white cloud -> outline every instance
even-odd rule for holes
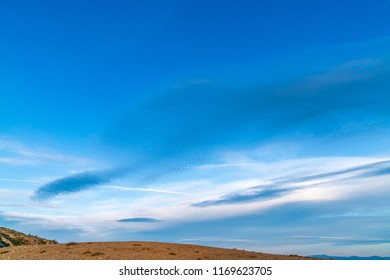
[[[326,73],[322,74],[314,75],[309,77],[303,82],[298,83],[293,88],[299,91],[309,91],[309,92],[325,88],[331,86],[344,84],[357,81],[367,80],[376,76],[384,73],[380,72],[383,71],[383,63],[380,59],[374,58],[362,58],[364,59],[355,60],[347,62],[343,64],[339,65],[332,70]]]
[[[127,187],[123,186],[104,186],[100,188],[104,188],[113,189],[119,190],[126,191],[132,191],[147,192],[162,193],[169,194],[184,195],[188,195],[187,193],[181,192],[171,191],[162,189],[148,188]]]
[[[16,198],[20,199],[23,198],[27,198],[34,193],[30,190],[18,190],[5,188],[1,188],[0,191],[0,198],[8,198],[8,199],[12,198]]]
[[[37,162],[32,160],[20,158],[6,157],[0,157],[0,163],[6,164],[9,165],[35,165],[36,163]]]
[[[30,183],[43,183],[43,181],[35,180],[24,180],[14,179],[0,178],[0,181],[9,182],[15,182]]]
[[[238,243],[242,243],[255,242],[255,240],[245,239],[225,239],[219,238],[217,239],[213,237],[202,237],[198,238],[189,238],[181,239],[178,241],[183,242],[189,242],[193,243],[202,242],[221,242]]]
[[[8,164],[17,165],[28,165],[43,164],[48,162],[46,161],[54,161],[80,163],[87,163],[88,160],[80,157],[69,155],[62,154],[57,152],[53,151],[47,147],[30,146],[8,137],[0,137],[0,154],[3,153],[7,154],[7,156],[0,156],[0,162]]]

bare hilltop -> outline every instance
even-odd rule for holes
[[[16,231],[4,228],[0,228],[0,259],[11,260],[306,260],[311,258],[294,255],[282,255],[270,254],[233,249],[227,249],[204,246],[185,244],[178,244],[158,242],[82,242],[80,243],[72,242],[60,244],[55,241],[21,233]]]

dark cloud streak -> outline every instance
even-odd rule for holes
[[[117,222],[126,223],[139,223],[137,222],[144,223],[153,223],[162,222],[162,220],[152,218],[144,217],[138,217],[134,218],[129,218],[121,219],[117,220]]]
[[[111,181],[112,180],[121,177],[129,171],[127,169],[119,168],[118,169],[101,171],[88,171],[81,173],[79,173],[58,179],[50,182],[42,186],[35,191],[32,197],[33,200],[42,201],[50,199],[62,194],[67,194],[80,191],[94,187]]]
[[[275,198],[280,197],[285,194],[292,192],[298,188],[278,188],[273,185],[271,186],[258,186],[247,189],[244,193],[238,193],[230,194],[219,199],[214,200],[210,200],[192,204],[192,206],[199,207],[204,207],[221,205],[228,204],[248,203],[249,202],[263,200],[267,200]]]

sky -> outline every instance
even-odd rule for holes
[[[248,1],[156,1],[76,1],[70,0],[44,1],[3,0],[0,6],[0,225],[62,242],[77,241],[111,241],[140,240],[198,244],[283,254],[351,256],[390,256],[390,78],[390,2],[386,0],[360,1]]]

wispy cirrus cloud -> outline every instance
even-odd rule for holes
[[[38,162],[30,159],[21,158],[9,157],[0,157],[0,163],[10,165],[34,165]]]
[[[188,195],[188,193],[175,191],[166,190],[162,189],[150,188],[134,187],[116,186],[103,186],[102,188],[114,189],[118,190],[127,191],[148,192],[155,193],[169,194],[182,195]]]
[[[0,178],[0,181],[7,182],[15,182],[30,183],[42,183],[42,181],[36,180],[28,180],[14,179],[4,178]]]
[[[255,186],[241,190],[241,191],[228,194],[216,199],[203,201],[192,204],[195,207],[206,207],[230,204],[241,204],[256,201],[269,200],[284,196],[306,188],[313,188],[320,187],[324,185],[338,184],[339,181],[356,180],[360,178],[367,178],[385,175],[390,175],[390,161],[386,160],[353,167],[351,168],[307,176],[284,179],[275,178],[271,184]]]
[[[141,105],[110,124],[104,138],[105,144],[116,150],[119,157],[131,167],[125,172],[140,187],[149,184],[160,177],[187,170],[196,166],[218,162],[218,153],[222,151],[258,148],[276,141],[293,141],[312,144],[300,146],[293,156],[333,156],[341,154],[339,147],[327,144],[333,141],[342,145],[344,139],[348,139],[348,146],[341,151],[342,155],[350,155],[359,150],[362,154],[372,152],[374,145],[362,147],[360,137],[371,137],[370,141],[379,141],[377,145],[385,146],[386,139],[390,139],[390,132],[388,110],[390,99],[387,93],[390,89],[390,84],[387,78],[390,71],[390,67],[386,61],[375,58],[352,60],[327,72],[300,78],[295,81],[252,89],[232,90],[212,84],[194,84],[170,90],[147,100]],[[86,174],[74,175],[56,180],[39,188],[34,197],[49,199],[55,197],[55,193],[64,194],[98,186],[112,181],[116,176],[100,175],[103,173],[112,174],[108,171],[91,171]],[[323,145],[324,149],[314,148]],[[382,137],[374,137],[377,133]],[[270,196],[272,191],[267,191]]]
[[[78,162],[83,163],[87,162],[87,159],[70,155],[67,155],[53,151],[43,147],[29,146],[21,142],[9,137],[0,136],[0,162],[13,165],[30,165],[43,164],[48,162],[46,161],[59,162]]]

